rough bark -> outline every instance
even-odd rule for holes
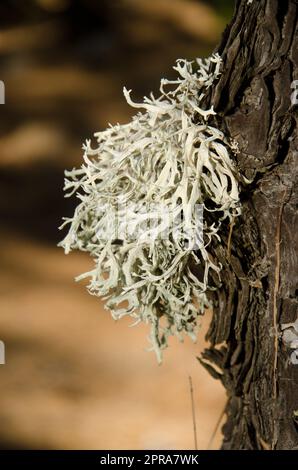
[[[222,234],[223,242],[214,248],[214,256],[222,263],[221,286],[214,296],[214,315],[208,334],[210,348],[204,352],[201,360],[212,374],[221,380],[227,390],[228,400],[226,409],[227,421],[223,428],[224,438],[222,449],[292,449],[298,446],[298,433],[293,414],[298,408],[298,366],[289,362],[290,351],[283,343],[280,336],[280,324],[296,321],[297,315],[297,255],[298,237],[297,214],[297,156],[298,144],[296,122],[297,107],[291,104],[291,81],[298,79],[297,2],[293,0],[253,0],[250,4],[245,0],[236,1],[234,18],[226,30],[218,50],[224,63],[222,76],[209,98],[217,112],[217,125],[239,144],[239,154],[235,157],[239,174],[253,181],[249,184],[243,183],[241,194],[243,212],[232,227],[226,227]],[[229,232],[231,236],[230,255],[228,246]]]

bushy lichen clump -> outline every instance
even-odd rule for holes
[[[94,295],[102,296],[107,299],[106,306],[116,320],[127,314],[134,318],[136,323],[143,321],[151,325],[150,340],[159,360],[169,336],[174,334],[180,337],[183,332],[195,339],[197,319],[209,305],[206,294],[208,287],[208,273],[210,269],[220,272],[220,265],[211,259],[208,248],[214,241],[223,220],[235,217],[240,213],[238,189],[230,154],[231,148],[221,131],[208,124],[209,116],[215,114],[213,108],[204,110],[200,107],[205,92],[219,76],[221,59],[216,53],[208,59],[191,62],[179,60],[174,68],[180,76],[174,81],[162,79],[160,89],[161,94],[157,99],[152,95],[139,104],[132,102],[129,91],[123,89],[126,100],[133,107],[143,109],[128,124],[111,126],[106,130],[95,134],[98,144],[94,150],[88,140],[84,146],[84,162],[79,170],[66,171],[65,188],[67,197],[76,193],[79,203],[72,218],[66,219],[63,225],[70,224],[69,232],[61,244],[67,254],[72,248],[89,252],[94,259],[95,269],[76,278],[90,277],[89,290]],[[204,211],[213,211],[212,224],[203,223],[203,240],[195,250],[185,248],[185,232],[177,230],[177,223],[172,225],[178,214],[188,229],[196,230],[196,206],[202,204]],[[126,215],[126,228],[131,235],[138,233],[135,237],[112,236],[109,230],[113,213],[117,214],[118,226]],[[163,206],[171,217],[164,217],[144,208],[157,203]],[[191,264],[199,265],[203,274],[199,280],[191,270]],[[139,210],[130,211],[129,206]]]

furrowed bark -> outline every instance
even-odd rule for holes
[[[291,103],[292,82],[298,79],[297,1],[293,0],[254,0],[249,4],[246,0],[236,1],[234,18],[226,30],[218,50],[223,59],[223,74],[207,101],[213,104],[217,114],[217,126],[238,143],[239,151],[235,158],[239,174],[251,180],[251,184],[242,184],[241,194],[243,213],[236,219],[233,227],[225,227],[222,233],[223,242],[214,248],[214,256],[222,263],[221,286],[213,295],[214,315],[207,337],[211,347],[204,351],[201,360],[212,374],[220,379],[227,390],[228,400],[226,409],[227,421],[223,428],[224,438],[222,449],[298,449],[298,433],[293,414],[298,408],[298,366],[289,362],[290,351],[281,341],[280,324],[295,321],[298,315],[297,284],[297,257],[298,235],[297,212],[297,167],[298,143],[296,121],[298,107]],[[232,240],[228,248],[229,232]]]

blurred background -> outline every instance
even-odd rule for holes
[[[83,284],[75,284],[73,277],[90,269],[92,263],[84,253],[74,253],[66,257],[56,245],[63,235],[57,229],[63,216],[71,215],[76,201],[63,199],[63,170],[81,164],[83,142],[108,124],[129,121],[132,112],[122,96],[122,86],[133,89],[132,99],[137,100],[153,91],[158,92],[160,77],[172,77],[171,68],[177,58],[207,57],[216,45],[233,11],[233,1],[162,0],[0,0],[0,78],[5,84],[6,103],[0,107],[0,336],[6,347],[6,365],[0,365],[0,448],[51,449],[192,449],[194,444],[189,384],[188,377],[192,376],[196,406],[198,443],[200,449],[206,448],[225,404],[224,389],[202,369],[196,358],[204,346],[204,336],[210,319],[208,315],[204,319],[198,343],[171,341],[171,347],[164,353],[164,364],[158,367],[154,354],[147,352],[147,327],[129,328],[130,321],[114,322],[99,300],[89,295]],[[218,430],[211,448],[219,448],[221,436]]]

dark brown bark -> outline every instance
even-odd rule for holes
[[[214,376],[220,378],[228,393],[227,420],[223,430],[224,434],[223,449],[292,449],[298,446],[298,434],[293,415],[298,408],[298,366],[289,362],[290,351],[283,343],[280,336],[280,324],[297,320],[297,255],[298,237],[297,214],[297,156],[298,144],[296,122],[297,106],[291,105],[291,81],[298,79],[297,2],[293,0],[255,0],[250,4],[245,0],[236,2],[234,18],[225,32],[218,50],[223,59],[223,73],[210,98],[218,114],[216,124],[238,143],[240,152],[235,159],[239,174],[253,180],[250,184],[243,184],[241,193],[243,213],[235,222],[232,233],[230,257],[227,249],[229,226],[222,233],[224,242],[215,247],[214,255],[222,264],[221,287],[214,296],[214,316],[208,335],[211,345],[203,354],[202,361]]]

